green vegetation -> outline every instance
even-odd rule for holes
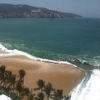
[[[19,76],[15,75],[10,71],[7,71],[5,66],[1,65],[3,66],[0,66],[0,94],[4,94],[8,96],[13,100],[60,100],[64,99],[66,100],[70,100],[70,96],[63,96],[63,90],[55,89],[53,87],[51,83],[49,82],[47,83],[41,79],[40,79],[36,82],[37,86],[36,88],[32,89],[26,88],[24,85],[24,77],[26,73],[25,71],[21,69],[20,71],[19,69]]]
[[[0,18],[70,18],[83,17],[72,13],[66,13],[57,11],[51,10],[44,8],[40,7],[36,7],[27,5],[20,4],[16,5],[10,4],[0,4]]]

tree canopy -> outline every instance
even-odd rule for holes
[[[6,70],[6,68],[3,64],[0,68],[0,94],[4,94],[10,97],[11,97],[12,100],[50,100],[48,99],[53,100],[61,100],[66,97],[63,96],[63,90],[53,88],[52,84],[50,82],[46,83],[44,80],[40,79],[36,82],[36,83],[38,87],[31,89],[27,87],[25,87],[23,83],[24,83],[24,78],[26,74],[26,73],[23,69],[19,70],[19,74],[18,77],[20,78],[15,78],[18,76],[14,74],[13,75],[12,71],[10,71]],[[70,100],[70,96],[68,96],[67,95],[66,100]]]

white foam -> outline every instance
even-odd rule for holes
[[[0,45],[0,49],[5,52],[8,52],[6,53],[0,54],[0,57],[6,57],[11,56],[22,55],[34,60],[40,60],[38,61],[48,62],[62,64],[67,64],[71,65],[75,67],[77,67],[77,66],[70,63],[66,61],[57,61],[46,59],[39,58],[31,55],[22,51],[16,50],[18,49],[10,50],[8,49],[1,44]]]
[[[1,95],[0,96],[0,100],[13,100],[11,98],[3,94]]]
[[[93,70],[93,74],[92,72],[90,79],[87,81],[86,82],[82,81],[77,87],[72,94],[72,96],[70,100],[100,100],[100,95],[99,97],[100,91],[100,70]]]
[[[87,58],[83,57],[78,57],[77,60],[83,64],[88,64],[94,66],[100,66],[100,56],[95,56],[91,58],[89,58],[85,57]]]
[[[2,45],[0,43],[0,48],[2,51],[6,51],[8,49],[6,48]]]

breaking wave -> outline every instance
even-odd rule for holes
[[[69,64],[75,66],[73,67],[77,67],[77,66],[70,63],[66,61],[57,61],[46,59],[39,58],[31,55],[27,53],[16,49],[12,50],[10,50],[5,47],[1,44],[0,43],[0,48],[3,52],[4,50],[4,53],[1,53],[0,56],[1,57],[13,56],[20,55],[28,57],[28,58],[40,61],[49,62],[63,64]]]
[[[5,53],[0,54],[0,57],[3,56],[1,57],[8,56],[22,55],[26,56],[31,59],[43,61],[49,61],[55,63],[63,63],[68,64],[69,62],[69,64],[73,63],[75,67],[75,63],[80,63],[84,65],[99,66],[100,66],[100,56],[96,56],[90,57],[87,55],[70,55],[64,54],[66,55],[58,54],[49,53],[45,51],[40,51],[36,50],[33,48],[35,50],[31,51],[33,50],[29,50],[29,48],[25,47],[24,44],[18,44],[12,45],[9,43],[2,43],[1,45],[0,43],[0,47],[3,51],[8,52],[10,53],[4,54]],[[15,48],[17,49],[12,49]],[[52,60],[49,60],[50,59]]]
[[[100,91],[100,70],[99,70],[96,69],[88,73],[81,83],[80,83],[72,93],[72,95],[70,100],[100,100],[100,95],[99,97]]]
[[[99,66],[100,66],[100,56],[89,57],[85,57],[84,55],[80,56],[72,56],[68,57],[68,60],[72,62],[76,62],[86,65]]]

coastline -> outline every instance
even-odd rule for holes
[[[9,52],[4,52],[6,51],[5,47],[3,50],[1,47],[0,54],[1,56],[1,54],[8,55],[10,56],[2,56],[2,57],[0,56],[0,65],[5,65],[7,70],[11,70],[13,73],[18,74],[18,72],[21,68],[22,69],[26,71],[25,80],[25,82],[24,83],[26,87],[33,88],[37,87],[36,83],[39,79],[43,79],[46,82],[51,82],[54,88],[59,89],[63,89],[64,95],[66,95],[70,93],[75,86],[77,86],[82,79],[85,75],[85,71],[69,63],[58,63],[54,61],[53,63],[51,59],[50,61],[46,60],[42,61],[40,58],[35,60],[36,59],[31,59],[23,55],[9,55]]]

